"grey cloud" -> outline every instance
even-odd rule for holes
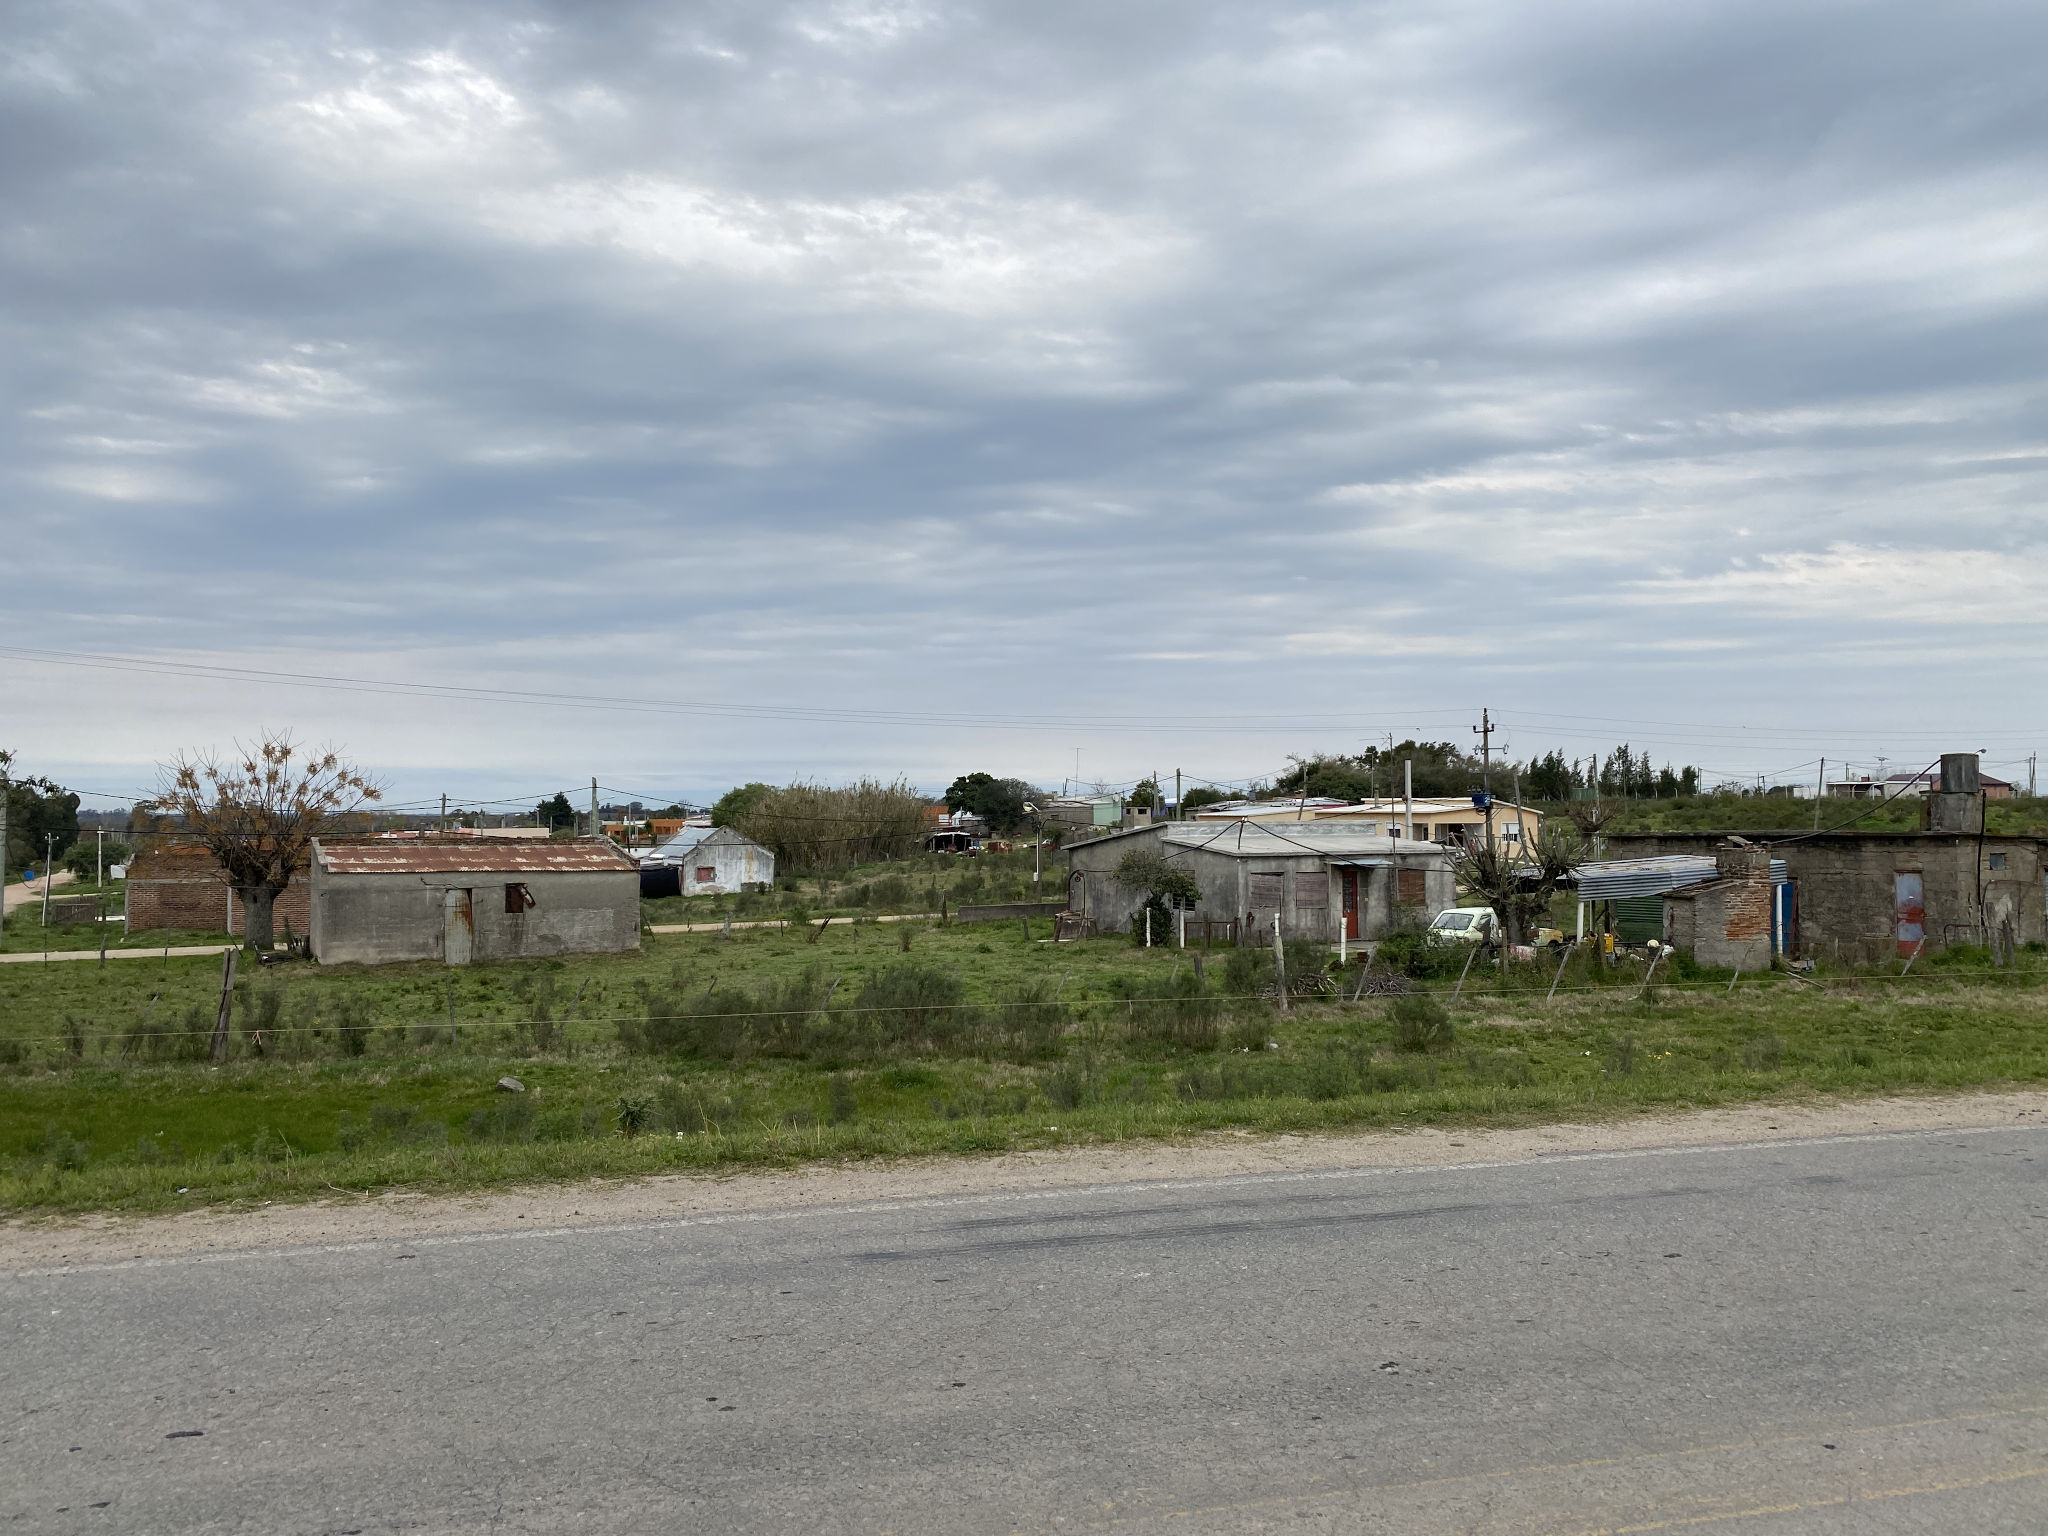
[[[646,696],[973,702],[984,712],[1114,714],[1136,696],[1287,719],[1357,710],[1357,727],[1220,737],[1203,749],[1233,771],[1497,702],[1535,745],[1606,744],[1609,714],[1704,723],[1813,719],[1787,700],[1788,658],[1826,679],[1826,735],[1877,751],[1901,724],[2019,737],[2003,703],[2042,636],[2023,594],[2040,560],[2048,158],[2036,68],[2048,21],[2013,7],[1672,6],[1000,7],[812,3],[799,6],[22,7],[0,76],[0,254],[10,366],[3,489],[29,590],[17,609],[54,647],[246,655],[573,688],[592,668]],[[958,771],[986,734],[760,728],[713,734],[605,715],[565,734],[489,710],[463,718],[493,759],[556,769],[597,753],[710,790],[733,772]],[[110,675],[110,701],[54,728],[69,762],[133,763],[261,709],[318,720],[331,699],[194,692],[187,716],[135,712]],[[388,704],[351,722],[365,753],[418,763],[433,711]],[[1997,683],[1948,675],[1990,620],[2010,653]],[[1018,770],[1055,776],[1070,746],[1058,732],[1010,734]],[[1101,771],[1129,778],[1157,749],[1140,733],[1101,736]],[[1781,766],[1723,729],[1729,768]],[[1580,709],[1615,693],[1657,708]]]

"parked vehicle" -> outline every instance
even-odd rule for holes
[[[1495,944],[1500,936],[1497,916],[1490,907],[1450,908],[1438,914],[1428,930],[1432,937],[1449,942]]]

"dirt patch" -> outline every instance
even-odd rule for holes
[[[0,1270],[437,1235],[600,1225],[684,1217],[1161,1180],[1331,1169],[1419,1167],[1530,1162],[1561,1154],[1791,1139],[1874,1132],[2048,1124],[2048,1091],[1737,1106],[1675,1114],[1642,1113],[1591,1124],[1561,1124],[1505,1130],[1432,1129],[1325,1136],[1219,1133],[1174,1143],[1132,1143],[1011,1153],[982,1159],[936,1158],[815,1165],[796,1170],[588,1181],[460,1197],[389,1194],[262,1209],[0,1222]]]

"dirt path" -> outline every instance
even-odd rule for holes
[[[7,913],[22,907],[41,903],[46,883],[54,891],[74,882],[76,877],[67,871],[59,871],[53,876],[47,876],[33,882],[9,881],[0,890],[0,907]]]
[[[1320,1137],[1221,1132],[1177,1143],[1134,1143],[1006,1154],[983,1159],[939,1158],[815,1165],[796,1170],[568,1183],[459,1197],[394,1194],[337,1199],[312,1205],[195,1212],[164,1216],[0,1221],[0,1270],[436,1235],[608,1225],[685,1217],[943,1198],[1104,1184],[1333,1169],[1529,1162],[1567,1154],[1972,1127],[2048,1124],[2048,1091],[1737,1106],[1675,1115],[1638,1114],[1592,1124],[1562,1124],[1504,1130],[1420,1130]]]

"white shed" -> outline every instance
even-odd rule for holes
[[[677,869],[681,895],[729,894],[773,888],[775,857],[769,850],[727,827],[686,827],[648,853],[642,860],[642,868],[665,867]]]

